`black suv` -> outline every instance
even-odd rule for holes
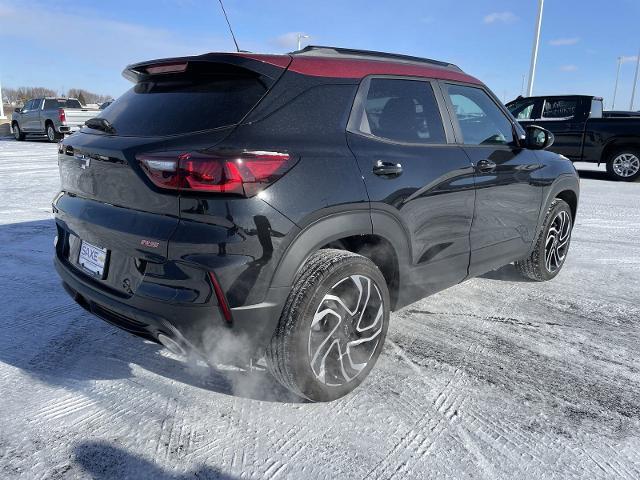
[[[433,293],[512,262],[525,276],[538,281],[555,277],[565,261],[578,201],[578,178],[570,160],[543,150],[553,139],[547,131],[531,125],[526,132],[483,84],[449,63],[398,55],[324,47],[309,47],[289,55],[225,53],[150,61],[129,66],[123,73],[135,86],[58,146],[62,189],[53,204],[57,227],[55,264],[66,289],[81,306],[114,325],[162,344],[174,352],[196,351],[211,362],[234,362],[265,357],[269,370],[281,383],[299,395],[315,401],[333,400],[350,392],[366,377],[382,350],[391,312]]]

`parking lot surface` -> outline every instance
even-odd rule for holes
[[[566,266],[555,280],[543,284],[525,281],[509,266],[440,293],[393,314],[385,350],[372,374],[353,394],[329,404],[302,403],[274,384],[264,372],[246,373],[221,366],[214,371],[197,362],[180,359],[159,346],[131,336],[87,314],[64,293],[52,266],[53,223],[49,205],[59,186],[55,144],[1,140],[0,145],[0,330],[0,478],[142,478],[165,479],[201,478],[351,478],[493,478],[499,479],[640,478],[640,183],[613,183],[599,171],[583,172],[581,202]]]

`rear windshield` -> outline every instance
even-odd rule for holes
[[[196,78],[183,78],[177,77],[140,82],[101,112],[99,116],[109,121],[118,135],[129,136],[160,136],[181,134],[217,128],[234,124],[240,121],[267,91],[267,85],[255,75],[208,75]]]
[[[46,99],[44,109],[67,108],[82,108],[82,107],[79,101],[75,99]]]

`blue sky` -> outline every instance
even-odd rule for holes
[[[404,53],[454,62],[489,85],[501,99],[511,100],[521,92],[522,78],[528,71],[537,0],[368,0],[317,1],[261,0],[226,0],[225,4],[242,49],[260,52],[285,52],[295,49],[295,32],[303,32],[311,36],[310,43]],[[12,1],[0,0],[0,80],[7,86],[45,86],[60,90],[76,87],[117,96],[130,86],[121,76],[122,68],[131,62],[174,55],[233,50],[233,46],[216,0],[111,0],[99,2],[74,0],[28,0]],[[582,93],[604,96],[610,108],[618,56],[624,56],[616,107],[628,109],[634,70],[634,61],[640,47],[640,0],[546,0],[535,94]],[[635,107],[640,108],[640,94]]]

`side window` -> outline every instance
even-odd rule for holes
[[[508,106],[510,113],[518,120],[528,120],[533,118],[532,116],[535,104],[535,98],[530,100],[525,100],[517,102]]]
[[[542,118],[549,119],[568,119],[575,116],[577,107],[577,99],[548,99],[550,100],[545,100],[542,114]]]
[[[46,110],[52,110],[58,108],[59,104],[58,100],[54,99],[45,99],[44,108]]]
[[[447,88],[463,137],[463,143],[469,145],[492,145],[509,144],[513,142],[513,124],[485,91],[479,88],[458,85],[448,84]]]
[[[34,99],[33,102],[31,109],[33,110],[37,110],[41,108],[40,107],[42,103],[42,99]]]
[[[360,132],[393,141],[412,143],[431,144],[441,144],[446,143],[446,137],[438,105],[431,84],[424,81],[373,78],[370,82],[364,107],[360,121],[357,128]]]
[[[591,104],[590,117],[591,118],[602,118],[603,116],[603,103],[601,99],[593,99]]]
[[[32,105],[33,107],[34,100],[30,100],[28,101],[27,101],[23,108],[23,111],[28,111],[32,110]]]

